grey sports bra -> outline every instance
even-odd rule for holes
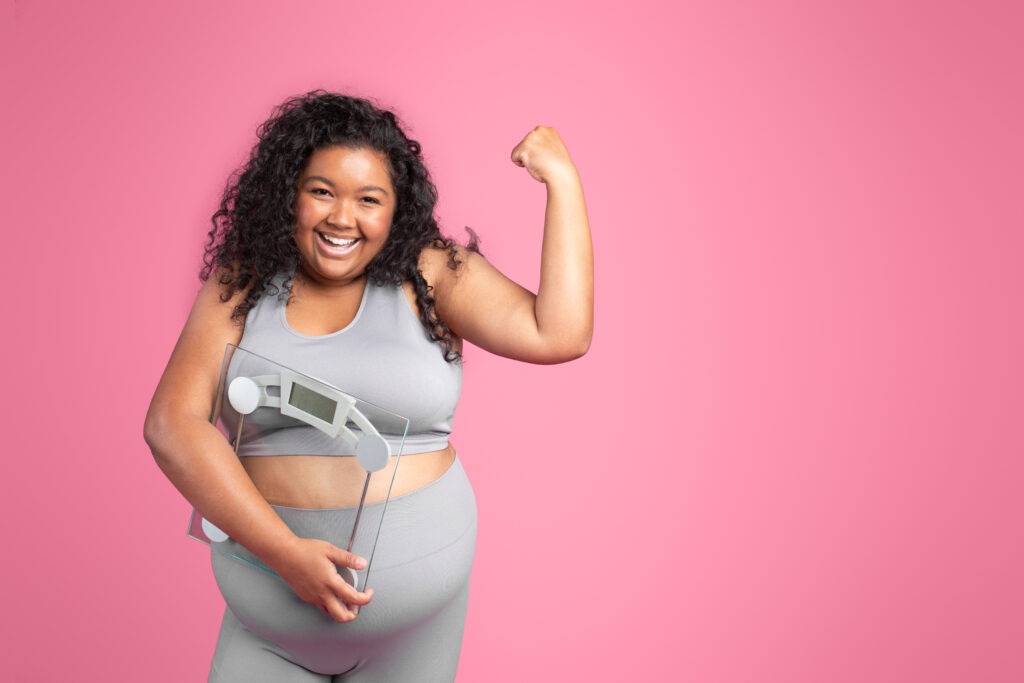
[[[444,449],[448,442],[461,389],[461,365],[445,362],[439,345],[431,341],[400,286],[367,284],[358,310],[350,325],[332,334],[311,336],[297,332],[287,322],[285,309],[289,293],[283,286],[287,276],[280,274],[273,279],[264,294],[249,312],[239,347],[332,385],[357,398],[409,419],[409,426],[403,442],[404,424],[388,417],[386,413],[360,408],[391,446],[393,453],[414,454]],[[259,409],[269,414],[249,416],[255,429],[241,439],[239,456],[287,455],[322,452],[326,435],[272,409]],[[254,376],[267,373],[270,368],[260,368],[260,359],[244,355],[244,360],[230,365],[227,378],[228,383],[237,376]],[[235,418],[226,410],[222,418],[231,434],[236,427]]]

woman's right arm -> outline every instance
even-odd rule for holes
[[[201,289],[151,402],[144,425],[145,438],[161,470],[199,513],[265,562],[287,582],[302,599],[321,608],[338,621],[350,621],[355,614],[345,606],[367,604],[371,592],[360,593],[351,588],[337,572],[334,563],[360,568],[360,561],[330,543],[295,536],[257,490],[224,436],[209,420],[226,343],[239,343],[243,328],[231,319],[231,312],[244,293],[226,302],[220,301],[221,288],[214,273]]]

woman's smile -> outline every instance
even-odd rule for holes
[[[323,245],[323,249],[328,255],[339,256],[343,256],[351,252],[359,240],[356,238],[346,238],[333,236],[317,231]]]

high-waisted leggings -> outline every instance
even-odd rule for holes
[[[316,607],[300,600],[281,578],[229,555],[235,554],[258,561],[232,539],[212,547],[213,572],[227,605],[211,668],[209,683],[389,682],[434,683],[454,681],[462,641],[477,526],[475,497],[458,458],[440,479],[388,502],[367,583],[375,592],[370,604],[361,607],[356,620],[340,624]],[[324,539],[344,548],[340,530],[350,528],[354,508],[311,510],[275,506],[276,511],[298,536]]]

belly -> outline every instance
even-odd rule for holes
[[[242,457],[241,462],[259,491],[270,504],[303,509],[319,509],[355,506],[359,504],[367,477],[354,457],[295,455]],[[387,499],[389,490],[391,498],[411,492],[436,480],[448,470],[455,458],[455,450],[449,445],[446,449],[425,453],[393,457],[386,467],[372,474],[366,487],[366,503],[372,503]]]

